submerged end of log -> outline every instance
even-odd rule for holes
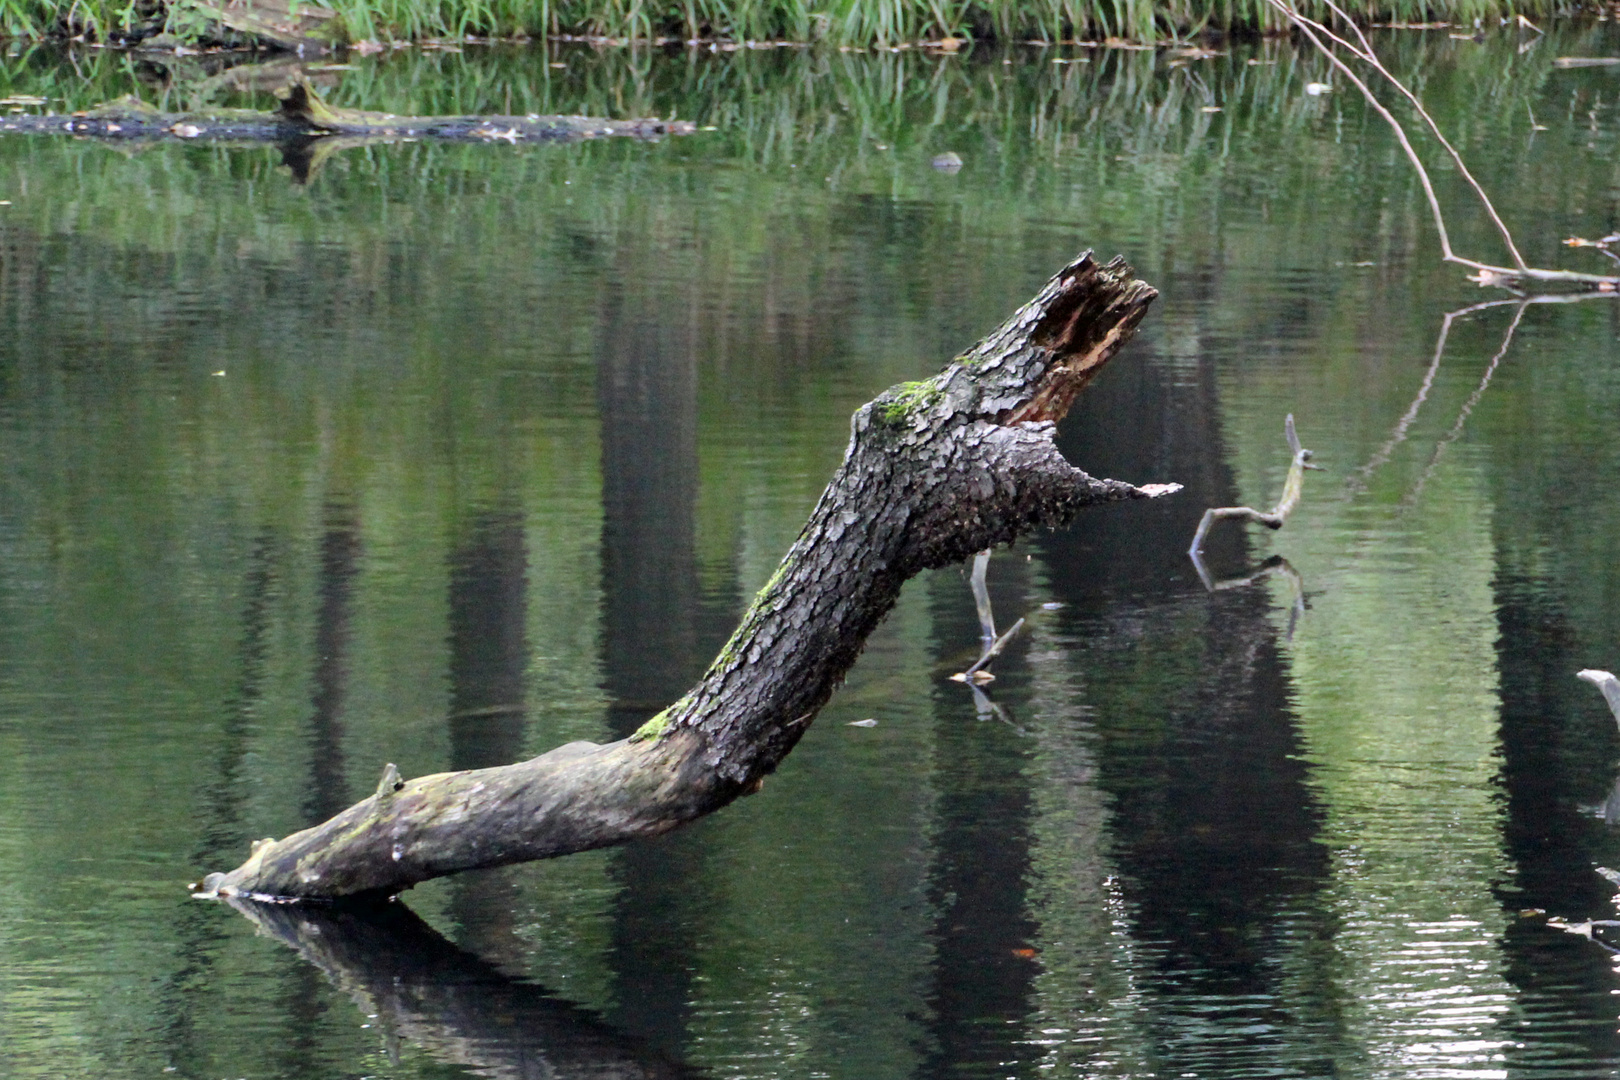
[[[1179,484],[1134,484],[1091,477],[1061,457],[1054,431],[1076,396],[1131,336],[1156,294],[1120,259],[1100,265],[1088,251],[1055,275],[1034,299],[934,378],[893,387],[855,412],[846,456],[791,549],[698,684],[628,739],[605,745],[573,743],[521,764],[405,780],[386,772],[376,793],[321,825],[257,847],[242,867],[206,878],[200,896],[332,899],[385,896],[446,873],[562,855],[657,835],[753,792],[791,750],[857,658],[867,637],[894,605],[904,581],[924,570],[955,563],[1042,526],[1062,525],[1086,504],[1156,497],[1179,490]]]

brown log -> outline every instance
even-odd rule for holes
[[[1131,335],[1157,293],[1118,258],[1104,267],[1086,253],[1065,268],[1003,325],[933,378],[892,388],[855,412],[847,455],[781,565],[697,685],[627,739],[606,745],[575,742],[520,764],[401,780],[389,765],[375,794],[326,822],[278,841],[260,841],[242,867],[204,880],[204,895],[335,899],[389,895],[439,875],[591,850],[663,833],[753,792],[791,750],[856,659],[867,637],[893,606],[905,581],[923,570],[954,564],[1041,526],[1060,526],[1084,505],[1168,494],[1180,485],[1136,485],[1093,478],[1064,460],[1053,441],[1055,427],[1079,391]]]

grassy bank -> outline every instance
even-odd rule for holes
[[[1278,21],[1264,0],[327,0],[348,40],[418,40],[443,37],[575,35],[639,41],[819,42],[842,47],[888,47],[946,38],[1002,41],[1118,38],[1156,42],[1204,32],[1252,32],[1273,29]],[[178,18],[179,6],[157,0],[0,0],[0,34],[11,37],[80,36],[102,41],[149,37],[163,30],[194,35],[199,24],[193,8]],[[1513,14],[1544,15],[1590,6],[1578,0],[1377,0],[1347,5],[1369,21],[1415,22],[1436,20],[1465,25]]]

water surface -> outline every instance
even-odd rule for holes
[[[1620,865],[1620,842],[1601,812],[1620,767],[1620,733],[1578,668],[1620,666],[1620,321],[1612,299],[1462,309],[1498,299],[1441,265],[1418,186],[1381,122],[1310,56],[1271,42],[1208,58],[1130,51],[864,55],[787,51],[712,56],[503,48],[392,54],[319,75],[338,104],[393,111],[679,115],[716,130],[656,143],[346,149],[289,165],[278,150],[176,145],[126,152],[70,139],[0,139],[0,620],[0,1074],[224,1076],[1233,1077],[1597,1076],[1620,1067],[1620,973],[1604,946],[1549,923],[1614,917],[1613,890],[1593,867]],[[844,450],[850,411],[890,384],[936,371],[1084,247],[1125,254],[1162,293],[1139,338],[1084,395],[1060,435],[1068,457],[1098,475],[1188,486],[1164,503],[1102,508],[994,557],[989,577],[1000,620],[1029,616],[984,704],[946,677],[976,657],[978,625],[965,577],[953,569],[913,581],[838,696],[761,794],[659,842],[428,884],[381,923],[190,901],[184,884],[369,793],[388,760],[408,775],[516,760],[570,740],[621,737],[689,686],[786,549]],[[1559,243],[1616,229],[1616,68],[1557,68],[1556,56],[1620,54],[1620,38],[1602,24],[1459,40],[1441,32],[1380,38],[1494,191],[1532,262],[1600,268],[1602,258]],[[207,71],[12,49],[0,88],[66,111],[132,90],[173,108],[207,96]],[[1222,526],[1209,545],[1209,592],[1183,552],[1205,506],[1273,503],[1288,462],[1281,424],[1290,411],[1323,467],[1282,532]],[[1499,257],[1452,172],[1436,167],[1459,250]]]

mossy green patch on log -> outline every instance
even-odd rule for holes
[[[943,393],[939,376],[928,379],[901,383],[887,390],[873,402],[873,413],[889,426],[896,426],[907,423],[916,417],[919,412],[930,408],[941,400]]]
[[[644,723],[629,737],[631,741],[636,742],[657,738],[667,730],[672,706],[661,711]]]

